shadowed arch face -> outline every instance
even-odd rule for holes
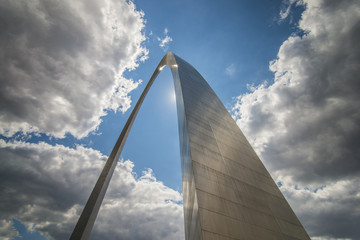
[[[168,64],[172,72],[175,88],[181,157],[185,235],[186,239],[310,239],[306,232],[260,160],[231,116],[204,78],[188,63],[169,51],[163,58],[155,70],[134,108],[117,141],[92,192],[75,228],[70,239],[87,239],[90,233],[117,162],[130,130],[143,101],[152,84],[161,70]]]

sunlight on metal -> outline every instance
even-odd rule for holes
[[[183,202],[185,233],[185,240],[228,239],[245,239],[249,240],[266,239],[287,239],[310,240],[309,236],[265,167],[226,108],[206,81],[197,70],[184,60],[169,52],[163,58],[151,77],[127,121],[111,153],[82,213],[70,239],[87,239],[91,231],[119,157],[133,123],[145,97],[158,74],[167,64],[170,68],[172,73],[176,99],[181,161]]]
[[[171,68],[171,70],[177,69],[177,65],[173,53],[169,52],[163,57],[158,66],[155,70],[143,92],[140,97],[124,127],[111,153],[108,158],[102,171],[96,183],[86,204],[74,229],[71,236],[70,235],[70,240],[83,240],[88,238],[92,229],[110,181],[114,171],[115,167],[120,155],[128,135],[138,112],[152,84],[156,78],[159,72],[167,65]]]

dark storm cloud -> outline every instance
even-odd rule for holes
[[[70,236],[78,217],[104,163],[106,157],[99,152],[95,150],[78,146],[75,150],[60,145],[52,146],[45,143],[35,144],[18,142],[12,143],[6,143],[0,139],[0,157],[1,161],[0,176],[0,221],[3,225],[0,232],[1,239],[11,238],[15,233],[11,228],[12,217],[18,219],[26,225],[31,227],[36,224],[35,230],[52,239],[66,239]],[[176,203],[182,199],[180,193],[169,188],[158,182],[150,170],[146,171],[140,178],[135,178],[132,171],[133,163],[129,161],[122,161],[117,166],[109,190],[106,196],[90,239],[183,239],[183,225],[182,206]]]
[[[358,187],[360,168],[360,91],[360,3],[356,1],[310,1],[304,1],[306,8],[298,25],[306,34],[302,36],[291,36],[281,46],[276,60],[270,63],[270,68],[275,74],[274,83],[268,87],[264,84],[252,89],[251,93],[240,96],[234,108],[238,124],[248,137],[262,157],[275,179],[283,182],[282,190],[288,198],[310,233],[314,237],[360,239],[360,233],[352,223],[359,222],[360,214],[357,204],[360,200]],[[345,223],[339,224],[340,219],[346,219]],[[299,190],[295,190],[295,184]]]
[[[131,79],[125,79],[121,74],[128,69],[134,69],[140,60],[145,60],[148,51],[140,44],[145,40],[145,36],[141,32],[144,27],[143,13],[136,11],[133,3],[122,1],[37,1],[0,1],[0,8],[0,84],[0,134],[10,136],[19,131],[27,132],[39,131],[59,137],[63,137],[65,133],[69,132],[78,138],[86,136],[90,132],[96,129],[106,109],[125,111],[130,107],[131,100],[128,94],[138,86],[139,82],[135,82]]]

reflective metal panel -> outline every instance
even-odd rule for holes
[[[244,239],[249,240],[268,239],[285,240],[298,239],[310,239],[306,232],[275,183],[235,122],[214,92],[201,75],[189,64],[172,53],[167,53],[161,61],[144,90],[132,112],[101,174],[73,232],[71,239],[87,239],[92,227],[114,170],[115,166],[140,107],[153,82],[160,71],[167,65],[171,68],[175,86],[178,120],[181,157],[185,232],[186,240],[210,239],[215,240]]]
[[[186,239],[303,239],[310,239],[301,224],[258,157],[233,119],[214,92],[201,75],[189,64],[177,56],[173,55],[178,67],[171,72],[173,73],[178,105],[178,112],[183,176],[184,215],[185,219]]]

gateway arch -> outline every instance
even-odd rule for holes
[[[169,52],[163,58],[155,70],[134,108],[119,137],[89,198],[70,238],[72,240],[87,239],[90,233],[119,157],[132,125],[148,91],[159,73],[167,65],[171,68],[175,87],[181,157],[185,239],[190,240],[228,240],[232,239],[261,240],[267,239],[282,240],[297,240],[310,239],[306,232],[274,181],[233,119],[210,86],[195,68],[173,53]]]

